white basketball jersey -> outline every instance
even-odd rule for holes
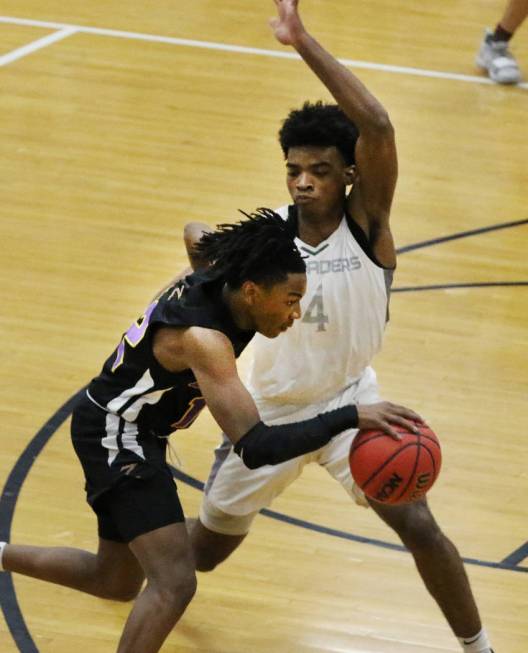
[[[393,272],[379,267],[364,251],[352,233],[351,227],[360,239],[361,229],[343,217],[339,227],[324,241],[313,248],[296,237],[296,243],[305,260],[307,269],[307,291],[301,303],[302,317],[287,331],[272,340],[256,333],[253,342],[253,357],[249,373],[248,386],[257,403],[273,403],[303,405],[324,401],[333,397],[357,381],[381,346],[384,329],[387,320],[389,292]],[[283,207],[277,211],[285,220],[288,216],[288,207]]]

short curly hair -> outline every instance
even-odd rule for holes
[[[327,104],[320,101],[315,103],[306,102],[301,109],[292,110],[284,122],[279,132],[279,139],[285,158],[287,158],[289,149],[293,147],[313,146],[320,147],[328,147],[335,146],[341,154],[347,165],[353,165],[355,161],[355,146],[360,132],[355,125],[336,104]]]

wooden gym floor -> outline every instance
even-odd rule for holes
[[[276,133],[282,117],[305,99],[329,98],[299,61],[275,56],[285,51],[273,39],[265,21],[273,12],[272,2],[240,0],[142,3],[3,0],[0,21],[0,120],[2,196],[0,219],[2,309],[0,320],[2,347],[0,455],[0,539],[46,545],[96,546],[95,521],[84,501],[81,473],[69,443],[67,402],[93,375],[156,290],[185,265],[181,228],[191,218],[215,223],[237,219],[236,209],[280,205],[287,200]],[[496,23],[503,7],[498,1],[349,2],[302,0],[306,24],[337,57],[357,61],[353,69],[386,105],[397,130],[401,172],[392,219],[400,256],[386,344],[376,363],[384,395],[422,411],[443,440],[445,468],[429,499],[433,510],[468,562],[467,569],[497,653],[524,653],[528,648],[526,406],[528,391],[528,166],[527,85],[506,89],[487,83],[472,63],[484,26]],[[198,595],[162,650],[177,653],[437,653],[458,651],[454,637],[416,575],[410,556],[394,547],[396,539],[371,512],[357,508],[321,470],[312,468],[273,505],[274,514],[259,517],[244,547],[214,574],[200,576]],[[99,600],[29,579],[0,577],[0,650],[5,653],[112,653],[130,606]],[[196,513],[218,431],[205,413],[191,429],[173,438],[184,463],[179,489],[188,516]],[[513,49],[528,76],[528,26],[514,38]]]

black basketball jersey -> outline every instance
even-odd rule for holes
[[[223,280],[207,272],[192,274],[168,289],[148,306],[145,312],[124,334],[117,348],[106,361],[100,374],[90,384],[87,393],[91,401],[107,412],[120,417],[128,422],[135,422],[142,431],[146,430],[153,435],[165,435],[177,429],[187,428],[195,420],[205,403],[193,373],[188,369],[175,373],[167,370],[154,358],[152,345],[154,332],[161,327],[183,327],[198,326],[217,330],[226,335],[232,343],[236,358],[240,355],[253,336],[255,332],[242,330],[237,327],[222,297]]]

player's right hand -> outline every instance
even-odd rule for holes
[[[274,18],[270,19],[269,23],[277,40],[284,45],[294,45],[297,40],[304,31],[304,27],[298,13],[298,8],[299,0],[274,0],[275,4],[277,8],[278,16]]]
[[[380,402],[374,404],[364,405],[357,405],[358,417],[358,428],[361,430],[371,429],[383,431],[396,440],[401,440],[401,436],[398,433],[391,425],[398,425],[416,434],[419,430],[417,424],[424,423],[424,420],[415,412],[405,407],[387,402]]]

